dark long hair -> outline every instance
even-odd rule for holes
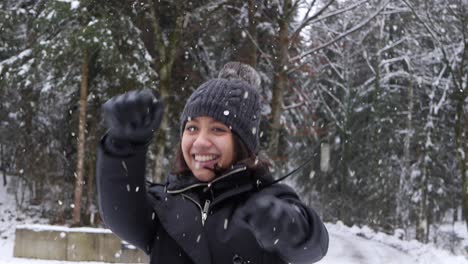
[[[267,174],[269,171],[270,164],[265,160],[261,159],[251,151],[247,148],[245,144],[236,133],[232,132],[234,141],[234,145],[235,157],[233,164],[234,165],[240,164],[245,165],[250,172],[260,176]],[[173,165],[172,175],[191,175],[191,170],[187,165],[183,156],[181,145],[181,141],[179,141]],[[218,176],[230,168],[221,168],[215,165],[214,171],[216,176]]]

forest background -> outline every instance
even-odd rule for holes
[[[100,137],[104,133],[100,107],[110,97],[130,90],[148,88],[156,90],[165,102],[165,114],[162,125],[149,149],[147,167],[148,180],[161,182],[169,171],[179,137],[179,115],[188,96],[205,80],[216,77],[221,66],[228,61],[237,60],[250,64],[258,70],[262,79],[261,155],[273,164],[273,172],[278,178],[310,159],[314,161],[299,171],[290,180],[304,199],[315,208],[327,222],[341,221],[347,225],[368,225],[376,230],[391,233],[400,230],[403,239],[417,239],[425,243],[444,221],[465,221],[468,225],[468,115],[468,2],[464,0],[255,0],[240,1],[228,0],[144,0],[128,1],[106,0],[1,0],[0,5],[0,171],[4,182],[14,194],[19,210],[46,218],[53,224],[102,226],[98,213],[95,185],[95,156]]]

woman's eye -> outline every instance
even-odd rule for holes
[[[186,127],[186,129],[188,132],[192,132],[196,131],[196,127],[194,126],[190,126]]]
[[[224,132],[227,130],[225,129],[220,127],[217,127],[213,128],[213,131],[218,132]]]

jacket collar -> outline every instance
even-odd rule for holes
[[[222,193],[232,189],[247,185],[257,188],[264,182],[272,180],[271,176],[261,178],[256,175],[252,175],[245,165],[238,164],[232,166],[229,170],[209,182],[204,182],[200,181],[193,175],[182,176],[170,175],[167,180],[166,187],[166,192],[170,194],[178,194],[197,189],[203,189],[204,191],[211,190],[217,193]]]

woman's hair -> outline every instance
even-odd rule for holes
[[[257,155],[253,154],[247,147],[236,133],[233,132],[235,159],[233,165],[237,164],[241,164],[246,166],[248,170],[257,175],[261,176],[267,174],[269,171],[270,164],[264,160],[260,160]],[[191,172],[184,159],[181,146],[181,140],[178,145],[175,157],[173,169],[171,174],[178,175],[190,175]],[[215,165],[214,171],[216,175],[219,175],[230,168],[221,168]]]

